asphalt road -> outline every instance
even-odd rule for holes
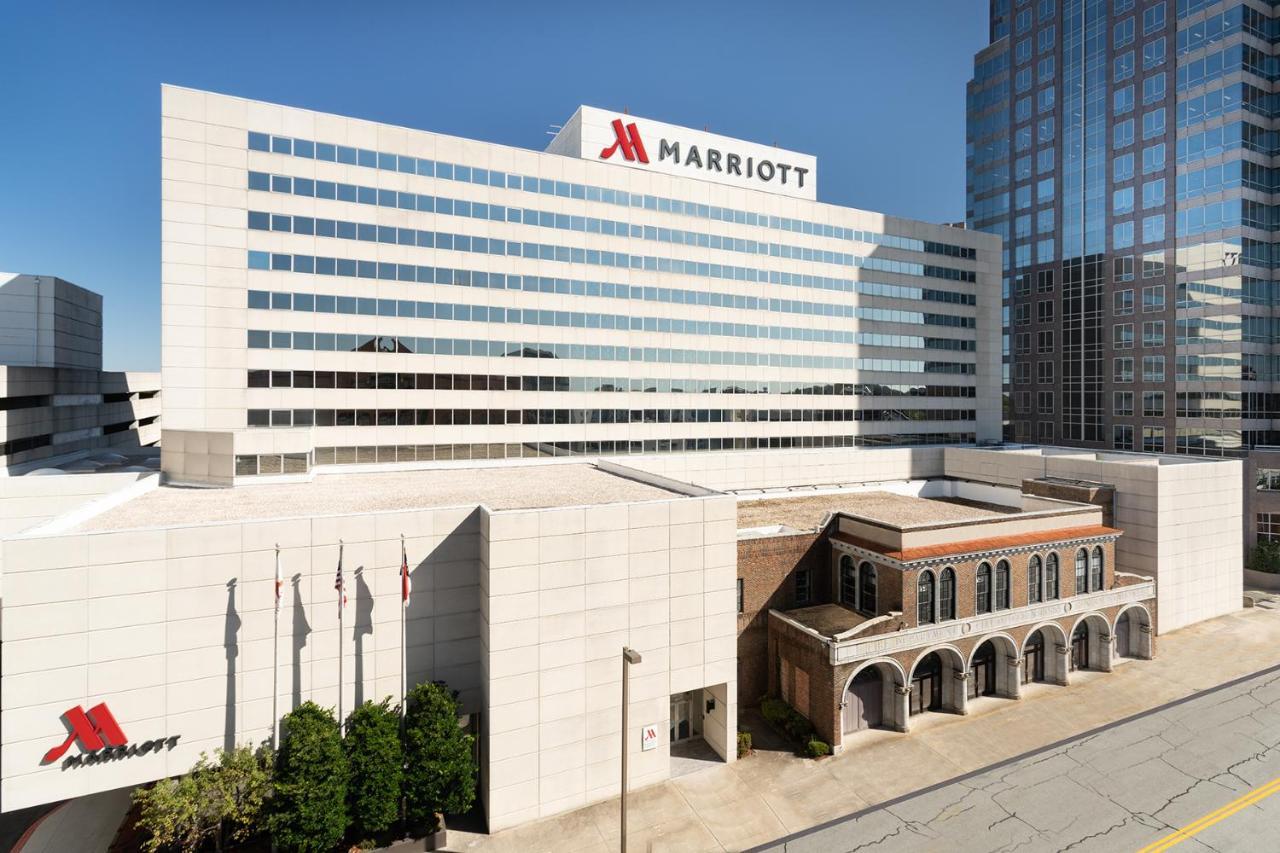
[[[1280,851],[1280,667],[1275,667],[977,772],[759,847],[758,851],[801,853],[933,851],[1165,851]]]

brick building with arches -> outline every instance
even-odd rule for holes
[[[935,480],[887,491],[861,489],[804,497],[772,497],[740,504],[740,518],[787,517],[795,527],[780,525],[774,535],[798,537],[802,515],[816,520],[809,547],[789,551],[804,555],[800,585],[812,589],[806,602],[782,592],[767,610],[767,647],[764,655],[740,656],[740,672],[755,674],[768,690],[801,712],[836,750],[850,747],[867,728],[907,732],[923,714],[962,714],[1035,691],[1068,686],[1085,671],[1108,672],[1123,662],[1152,658],[1157,614],[1154,580],[1117,569],[1115,544],[1124,532],[1111,524],[1111,491],[1093,486],[1031,483],[1015,490],[959,480]],[[797,572],[774,562],[773,573],[791,576]],[[760,535],[750,547],[761,552]]]

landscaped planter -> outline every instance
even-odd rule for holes
[[[447,843],[447,830],[442,827],[439,831],[416,839],[407,839],[395,843],[384,849],[389,853],[410,853],[410,851],[434,851],[443,850]]]
[[[1243,574],[1244,585],[1246,589],[1254,589],[1272,592],[1280,592],[1280,574],[1244,569]]]

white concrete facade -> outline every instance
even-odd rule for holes
[[[188,771],[201,751],[264,740],[271,734],[273,583],[277,544],[286,581],[279,621],[279,712],[310,698],[329,708],[338,704],[338,653],[343,654],[342,706],[348,713],[358,702],[399,696],[401,661],[399,579],[401,534],[410,559],[413,593],[406,626],[409,685],[438,678],[458,690],[466,712],[481,714],[482,798],[493,830],[617,793],[620,761],[620,651],[625,644],[641,652],[644,661],[631,670],[631,785],[642,786],[668,777],[667,702],[672,693],[700,689],[717,700],[700,727],[707,741],[730,762],[736,757],[735,503],[731,497],[692,493],[663,500],[511,511],[478,506],[86,532],[56,524],[0,540],[4,611],[0,673],[0,806],[5,811],[148,781]],[[72,707],[89,709],[105,701],[131,743],[178,736],[174,747],[91,766],[42,765],[41,757],[67,736],[61,716]],[[341,540],[348,601],[340,640],[334,584]],[[640,727],[654,723],[661,734],[658,749],[641,751]]]
[[[162,91],[162,365],[167,429],[232,434],[239,471],[187,471],[180,457],[165,460],[165,470],[177,479],[222,481],[252,475],[259,452],[241,439],[246,432],[291,426],[311,465],[535,456],[974,441],[999,437],[1000,241],[990,235],[891,217],[597,158],[533,151],[168,86]]]

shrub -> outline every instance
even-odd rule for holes
[[[348,825],[346,807],[348,770],[338,725],[330,711],[308,701],[281,719],[282,743],[276,758],[274,793],[269,824],[275,842],[281,849],[303,851],[329,851],[343,836]]]
[[[1257,543],[1250,553],[1247,566],[1250,570],[1268,573],[1280,573],[1280,543],[1264,540]]]
[[[237,843],[246,840],[255,829],[269,792],[270,776],[270,752],[266,747],[256,752],[246,745],[230,751],[217,750],[217,764],[211,765],[203,752],[193,770],[178,779],[162,780],[149,787],[136,789],[132,797],[139,808],[138,826],[150,835],[143,848],[150,853],[164,849],[197,850],[211,839],[220,850],[224,836]]]
[[[806,744],[814,734],[814,727],[804,716],[780,699],[769,697],[761,701],[761,713],[770,726],[793,742],[799,744]]]
[[[407,816],[412,825],[432,829],[436,827],[436,813],[463,813],[471,807],[475,796],[476,772],[472,756],[473,738],[458,726],[459,705],[455,693],[439,682],[420,684],[412,689],[407,698],[404,740],[404,758],[406,766],[403,782]]]
[[[749,755],[752,751],[752,734],[748,731],[739,731],[737,735],[737,757],[740,759]]]
[[[831,747],[825,742],[818,739],[810,739],[806,745],[806,754],[811,758],[816,758],[829,755],[831,751]]]
[[[392,708],[388,697],[378,704],[368,701],[356,708],[347,718],[343,745],[348,767],[347,795],[348,811],[358,837],[370,838],[390,828],[397,818],[403,771],[403,752],[400,740],[399,708]]]

